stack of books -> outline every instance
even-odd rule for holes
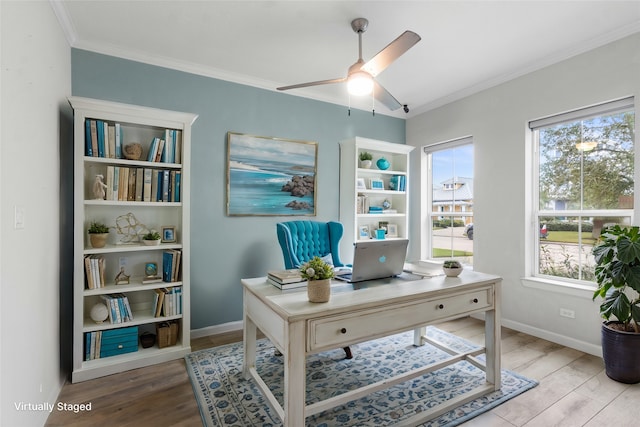
[[[287,270],[268,271],[267,281],[282,290],[302,287],[306,287],[307,281],[303,279],[298,269],[289,269]]]

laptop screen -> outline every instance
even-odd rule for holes
[[[356,282],[396,276],[402,273],[405,261],[408,243],[408,239],[387,239],[383,240],[373,240],[359,241],[354,244],[354,256],[351,277],[345,279],[350,282]]]

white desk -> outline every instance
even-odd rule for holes
[[[441,368],[464,359],[484,369],[486,374],[486,384],[468,393],[441,404],[402,425],[415,425],[440,415],[483,394],[500,389],[500,277],[465,270],[458,278],[451,278],[441,276],[410,281],[399,279],[386,279],[356,284],[349,284],[333,281],[331,300],[327,303],[308,303],[306,290],[282,292],[262,278],[243,279],[244,315],[244,351],[243,370],[246,378],[253,377],[282,420],[285,427],[304,427],[306,417]],[[453,319],[485,311],[485,349],[461,354],[454,353],[443,362],[425,366],[386,380],[319,402],[305,405],[305,383],[306,355],[345,346],[414,329],[414,345],[422,345],[429,340],[425,336],[426,325]],[[258,327],[283,355],[284,361],[284,409],[277,401],[256,371],[256,334]],[[474,356],[486,353],[486,366]]]

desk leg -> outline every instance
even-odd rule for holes
[[[494,385],[494,390],[499,390],[501,387],[501,316],[500,305],[501,301],[500,294],[501,288],[501,283],[497,282],[494,289],[495,306],[494,310],[487,311],[485,314],[485,337],[486,359],[486,377],[488,382]]]
[[[246,379],[252,378],[249,371],[250,368],[254,368],[256,364],[256,341],[257,329],[255,324],[247,314],[245,306],[243,321],[243,374]]]
[[[422,337],[426,335],[426,327],[425,326],[418,328],[414,329],[414,346],[420,346],[424,345],[424,341],[423,341]]]
[[[288,335],[285,341],[284,362],[284,410],[285,412],[284,427],[297,427],[305,425],[306,387],[306,349],[305,326],[305,322],[295,322],[288,325]]]

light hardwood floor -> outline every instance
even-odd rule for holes
[[[465,423],[463,427],[557,426],[561,427],[578,426],[596,427],[613,426],[627,427],[638,425],[636,406],[640,400],[640,384],[628,385],[615,382],[605,376],[602,359],[503,327],[502,336],[502,367],[540,381],[538,386],[480,416]],[[155,426],[200,426],[201,420],[183,359],[160,365],[138,369],[76,384],[65,384],[57,401],[71,404],[92,402],[91,413],[58,412],[54,409],[45,426]],[[484,323],[471,317],[437,325],[443,329],[483,346],[484,340]],[[191,346],[194,351],[241,340],[241,331],[214,336],[194,339]]]

